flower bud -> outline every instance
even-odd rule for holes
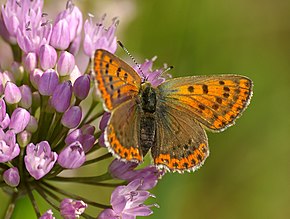
[[[33,85],[34,88],[38,89],[38,85],[41,77],[43,75],[43,71],[39,69],[35,68],[37,69],[35,69],[31,72],[29,76],[30,76],[30,80],[32,85]]]
[[[81,129],[81,130],[83,134],[94,135],[95,129],[95,127],[94,126],[89,124],[86,124],[82,126]]]
[[[86,158],[82,145],[81,146],[80,142],[76,141],[71,144],[63,149],[60,153],[58,158],[58,162],[60,166],[71,169],[78,168],[85,162]]]
[[[40,64],[42,68],[42,69],[46,70],[54,67],[56,63],[57,58],[57,54],[55,49],[51,46],[47,44],[45,44],[41,46],[39,50],[39,56]]]
[[[36,132],[36,131],[38,127],[38,123],[35,117],[31,116],[30,115],[30,119],[28,124],[26,128],[26,130],[32,133]]]
[[[56,87],[53,93],[51,101],[52,105],[56,110],[56,111],[61,113],[65,112],[68,108],[69,107],[72,95],[72,85],[70,81],[66,81],[56,86]]]
[[[75,60],[74,56],[70,53],[66,51],[62,52],[58,60],[57,65],[57,71],[60,76],[66,76],[70,74],[73,70],[75,65]]]
[[[59,80],[57,73],[52,69],[49,69],[45,71],[39,80],[39,84],[38,86],[39,92],[41,95],[48,96],[52,95],[56,88],[58,84]]]
[[[21,82],[23,78],[24,74],[24,69],[22,65],[20,65],[20,63],[14,61],[11,66],[11,69],[13,77],[17,83]]]
[[[4,96],[6,103],[12,104],[15,104],[19,102],[21,99],[21,94],[20,90],[15,84],[11,82],[7,82],[5,88],[4,92],[5,98]]]
[[[7,185],[11,186],[12,187],[17,187],[19,185],[20,181],[20,177],[19,172],[17,168],[18,167],[13,167],[9,169],[5,171],[4,171],[3,175],[3,179]]]
[[[29,109],[31,107],[32,103],[32,93],[30,87],[27,85],[21,85],[23,86],[19,87],[21,94],[22,97],[20,101],[19,106],[24,107],[22,108]]]
[[[24,64],[24,67],[26,71],[30,73],[30,72],[34,71],[35,67],[36,69],[37,63],[37,57],[35,53],[34,52],[30,52],[23,57],[24,61],[23,60]]]
[[[89,92],[90,88],[90,79],[89,75],[86,74],[81,76],[76,79],[74,85],[73,84],[73,89],[75,97],[79,99],[80,100],[82,100],[86,98]]]
[[[50,42],[50,46],[51,44],[54,48],[62,50],[66,50],[69,46],[70,42],[70,36],[69,27],[67,21],[63,19],[62,19],[58,21],[57,22],[53,27]]]
[[[64,113],[62,117],[61,122],[64,126],[70,129],[76,128],[79,124],[81,120],[82,116],[82,111],[80,107],[78,106],[72,106]]]
[[[9,125],[9,129],[13,130],[15,134],[19,133],[25,129],[28,124],[30,120],[30,113],[26,110],[22,108],[18,108],[14,110],[11,116],[11,120]]]
[[[24,148],[25,146],[29,144],[31,139],[32,135],[31,133],[25,130],[23,131],[18,134],[17,135],[17,142],[19,143],[20,147]]]

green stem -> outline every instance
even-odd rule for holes
[[[22,53],[20,47],[16,44],[11,46],[13,54],[14,60],[17,62],[21,63],[22,55]]]
[[[112,154],[110,153],[106,153],[108,154],[105,154],[97,158],[86,161],[82,166],[88,165],[94,163],[101,161],[105,159],[113,157],[112,156]]]
[[[93,202],[83,197],[67,192],[63,190],[58,189],[58,188],[53,186],[50,184],[46,182],[42,181],[42,185],[45,186],[50,189],[56,192],[71,198],[77,200],[81,200],[88,204],[93,206],[96,207],[104,209],[108,208],[112,207],[108,205],[104,205],[99,203]],[[42,187],[42,188],[46,190],[46,188]]]
[[[93,111],[98,104],[96,101],[92,101],[92,102],[88,111],[84,117],[80,125],[78,126],[81,127],[88,122],[86,122],[86,121]]]
[[[13,193],[13,196],[12,196],[9,204],[6,209],[5,216],[1,218],[7,219],[10,219],[11,218],[15,208],[15,203],[17,199],[18,195],[18,193]]]
[[[47,131],[48,130],[44,128],[45,123],[44,125],[44,122],[45,112],[48,102],[48,97],[46,96],[41,96],[40,100],[41,102],[40,112],[38,126],[37,132],[33,135],[33,142],[38,142],[39,140],[39,135],[40,137],[41,138],[43,134],[41,134],[45,131]]]
[[[21,149],[20,152],[19,161],[18,165],[20,174],[20,179],[24,179],[24,167],[23,169],[24,161],[24,156],[25,148],[19,148]]]
[[[53,181],[68,182],[80,183],[89,184],[93,184],[99,182],[108,180],[113,179],[109,172],[106,173],[102,175],[91,177],[56,177],[49,180]]]
[[[60,144],[64,137],[68,135],[67,134],[69,130],[68,128],[62,126],[62,130],[61,130],[57,132],[57,136],[51,138],[51,148],[55,148],[57,144],[58,145],[64,146]],[[63,148],[62,146],[61,149]],[[54,149],[57,150],[59,149]]]
[[[103,115],[104,111],[105,110],[103,110],[99,112],[89,119],[86,123],[90,123],[97,119],[102,115]]]
[[[30,188],[28,183],[25,180],[24,182],[26,190],[26,191],[31,202],[37,217],[38,219],[41,216],[40,211],[38,207],[35,199],[32,193],[31,188]]]
[[[56,134],[59,133],[60,130],[59,129],[61,128],[60,121],[62,117],[62,114],[58,113],[56,113],[55,118],[49,129],[49,131],[47,135],[46,134],[48,140],[49,138],[49,141],[52,141],[55,137]]]
[[[59,173],[63,171],[63,167],[62,167],[59,165],[55,165],[48,175],[47,175],[43,178],[48,179],[49,179],[54,177],[58,175]]]

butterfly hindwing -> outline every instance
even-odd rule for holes
[[[193,171],[200,167],[203,164],[209,153],[207,136],[204,130],[199,123],[194,120],[191,116],[173,108],[167,107],[166,103],[160,102],[157,107],[157,142],[156,146],[151,149],[152,156],[155,164],[168,170],[181,172],[186,171]]]
[[[96,50],[94,58],[94,68],[95,76],[98,88],[102,98],[104,100],[105,108],[110,111],[120,104],[129,99],[130,99],[138,94],[140,88],[141,80],[140,76],[136,72],[135,70],[123,61],[111,53],[101,49]]]
[[[182,112],[193,119],[197,120],[209,129],[213,131],[221,131],[234,124],[235,121],[245,109],[249,103],[252,93],[252,81],[246,77],[237,75],[219,75],[215,76],[198,76],[184,77],[167,80],[162,84],[158,86],[158,89],[160,94],[159,101],[164,102],[170,109],[174,109]]]
[[[139,136],[138,138],[139,128],[140,110],[136,104],[134,98],[121,104],[115,109],[112,111],[110,119],[107,127],[105,131],[105,144],[114,155],[119,158],[123,160],[139,162],[143,161],[142,152],[139,146]]]

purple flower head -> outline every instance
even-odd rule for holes
[[[72,169],[78,168],[85,162],[86,158],[82,145],[81,146],[80,142],[76,141],[63,149],[60,153],[58,158],[58,162],[62,167]]]
[[[1,128],[0,131],[0,162],[3,163],[10,161],[19,155],[20,151],[19,145],[16,142],[16,138],[14,133],[12,132],[14,131],[9,130],[5,133]]]
[[[30,120],[30,113],[26,110],[22,108],[18,108],[14,110],[11,116],[11,120],[9,125],[9,129],[12,130],[13,130],[13,132],[17,134],[21,132],[25,129],[28,124]]]
[[[78,217],[84,212],[88,205],[81,200],[76,200],[65,198],[67,199],[63,199],[60,205],[60,212],[63,218],[68,219],[80,218]]]
[[[84,28],[85,35],[84,42],[84,46],[83,44],[85,54],[90,57],[91,57],[96,49],[104,49],[114,54],[117,48],[117,43],[115,34],[116,28],[119,22],[115,17],[113,20],[111,25],[107,30],[105,27],[103,23],[104,23],[105,15],[104,15],[97,25],[93,22],[93,19],[91,15],[90,18],[85,21]]]
[[[52,105],[56,110],[58,112],[62,113],[66,111],[69,108],[72,95],[72,85],[70,81],[66,81],[56,86],[55,91],[54,89],[51,101]]]
[[[70,74],[73,70],[75,66],[75,60],[74,56],[70,53],[66,51],[62,52],[58,60],[57,65],[57,71],[60,76],[65,76]]]
[[[144,63],[139,66],[134,66],[134,68],[140,76],[141,77],[144,79],[145,79],[151,83],[153,87],[156,87],[165,81],[167,79],[162,75],[167,68],[165,64],[164,67],[164,68],[153,70],[152,69],[153,63],[156,59],[156,57],[155,57],[150,60],[146,60]],[[169,74],[168,77],[171,77]]]
[[[96,139],[95,138],[93,134],[94,134],[94,128],[91,127],[93,126],[88,125],[84,125],[81,129],[77,129],[73,131],[66,137],[65,141],[66,145],[72,144],[73,142],[78,141],[80,142],[83,148],[85,153],[89,151],[93,146]]]
[[[53,213],[51,209],[47,210],[39,219],[55,219],[55,216],[54,218]]]
[[[57,53],[55,49],[51,46],[47,44],[45,44],[41,46],[39,50],[39,58],[40,64],[43,70],[46,70],[54,67],[56,63],[57,59]]]
[[[42,95],[47,96],[51,96],[55,90],[58,84],[59,80],[57,73],[52,69],[49,69],[45,71],[40,78],[38,84],[39,93]]]
[[[58,156],[56,152],[52,152],[49,144],[47,141],[43,141],[35,145],[32,143],[28,144],[26,148],[26,154],[24,158],[25,165],[27,170],[30,174],[33,177],[37,180],[38,180],[48,173],[52,168],[54,165],[56,161]]]
[[[103,211],[100,215],[99,219],[107,218],[104,216],[108,215],[112,218],[117,218],[130,219],[134,219],[138,216],[148,216],[153,213],[150,208],[157,205],[146,206],[143,202],[150,197],[155,197],[146,191],[140,189],[144,181],[140,179],[136,179],[128,184],[127,186],[118,186],[112,193],[111,197],[111,201],[112,209]]]
[[[5,102],[1,97],[0,102],[0,128],[5,129],[7,128],[10,122],[10,120],[9,116],[6,112],[6,106]]]
[[[6,184],[12,187],[15,187],[19,185],[20,181],[20,177],[19,172],[17,168],[18,167],[14,167],[12,168],[7,169],[9,170],[4,171],[3,176],[3,178]]]
[[[6,103],[13,104],[14,104],[18,103],[21,99],[21,93],[19,88],[13,83],[8,81],[6,84],[4,92],[5,99]]]
[[[75,96],[80,100],[82,100],[86,98],[89,92],[90,88],[90,79],[89,75],[85,74],[77,78],[73,86],[73,91]]]

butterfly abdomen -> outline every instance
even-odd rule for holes
[[[156,143],[156,120],[153,114],[147,113],[146,113],[142,115],[140,119],[140,136],[139,143],[141,147],[142,151],[142,155],[145,156],[151,147],[152,148]]]
[[[140,124],[140,134],[139,143],[141,147],[143,156],[145,156],[151,147],[153,147],[156,143],[156,121],[155,117],[156,105],[157,98],[156,100],[156,94],[155,89],[148,83],[146,83],[142,85],[139,96],[141,101],[140,102],[141,113]]]

